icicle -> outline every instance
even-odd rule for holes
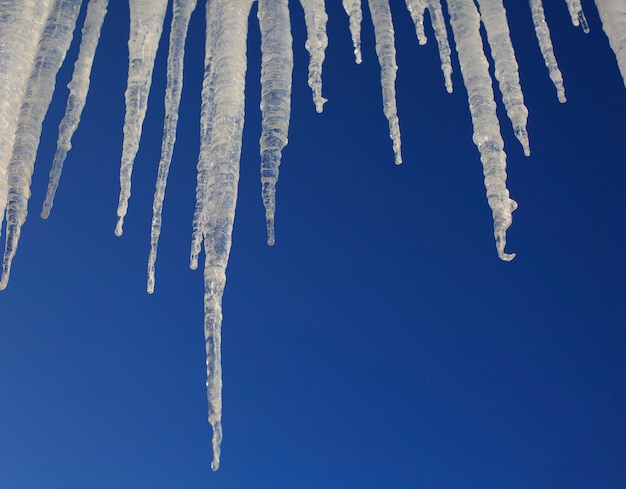
[[[609,40],[609,43],[616,56],[618,65],[625,85],[626,87],[626,6],[624,0],[596,0],[596,4],[602,23],[603,29]]]
[[[313,99],[318,113],[322,113],[324,104],[327,100],[321,95],[322,87],[322,67],[325,56],[325,50],[328,44],[328,40],[326,32],[326,25],[328,17],[325,9],[324,0],[299,0],[305,12],[305,21],[307,28],[307,40],[305,46],[310,55],[309,66],[308,83],[313,92]]]
[[[153,204],[153,214],[151,228],[151,246],[149,255],[147,289],[148,293],[154,293],[155,275],[155,265],[162,220],[162,211],[169,170],[175,142],[179,108],[183,83],[183,68],[185,43],[191,15],[197,4],[196,0],[174,0],[169,42],[169,49],[167,65],[167,84],[165,98],[165,117],[161,152]]]
[[[430,18],[437,42],[440,56],[441,65],[441,69],[443,73],[446,89],[448,93],[452,93],[453,89],[452,78],[451,50],[449,45],[446,25],[443,14],[440,0],[426,0]]]
[[[9,186],[8,169],[23,96],[29,76],[32,70],[39,40],[52,5],[52,0],[38,1],[34,0],[17,2],[13,0],[0,0],[0,67],[0,235],[4,220]]]
[[[57,147],[49,177],[48,188],[40,216],[45,219],[49,217],[66,157],[71,147],[71,139],[79,124],[82,111],[85,105],[90,83],[90,76],[94,58],[100,35],[101,29],[107,10],[108,0],[90,0],[83,28],[78,58],[75,63],[72,79],[68,85],[70,92],[68,98],[65,114],[59,126],[59,132]]]
[[[207,11],[207,26],[213,18],[219,22],[216,26],[212,61],[215,66],[211,72],[214,77],[213,114],[210,145],[202,150],[197,169],[207,168],[204,240],[205,257],[204,278],[205,289],[204,302],[204,324],[207,358],[207,392],[209,404],[209,421],[213,429],[213,471],[219,467],[220,447],[222,436],[221,416],[222,412],[221,335],[222,310],[221,305],[226,276],[225,272],[231,245],[239,172],[239,165],[244,117],[244,91],[245,85],[247,24],[252,0],[212,0]],[[203,105],[207,103],[206,94],[203,89]]]
[[[343,5],[344,9],[349,16],[349,23],[354,49],[355,60],[358,65],[362,62],[361,47],[361,27],[362,17],[361,0],[343,0]]]
[[[131,189],[131,178],[135,156],[138,150],[142,127],[145,116],[155,57],[162,31],[165,13],[168,0],[130,0],[129,68],[127,88],[125,93],[126,111],[123,130],[124,134],[120,172],[120,192],[117,213],[118,218],[115,233],[118,237],[122,235],[124,218],[127,212]]]
[[[375,31],[376,45],[376,50],[381,69],[381,79],[384,113],[389,122],[390,134],[393,144],[396,165],[402,163],[399,121],[397,115],[395,92],[395,82],[397,67],[395,53],[393,24],[388,0],[369,0],[369,6]]]
[[[589,27],[582,8],[580,0],[565,0],[568,8],[572,23],[575,27],[580,25],[584,33],[589,33]]]
[[[506,155],[503,150],[504,146],[496,113],[496,107],[488,63],[483,50],[480,32],[480,17],[473,0],[447,0],[448,8],[462,74],[468,94],[469,105],[474,131],[473,140],[480,152],[488,201],[491,208],[494,222],[494,234],[499,257],[506,261],[512,260],[516,254],[505,254],[506,232],[512,221],[512,213],[517,207],[516,202],[509,198],[509,192],[506,186]]]
[[[27,82],[19,114],[11,158],[8,168],[8,178],[9,188],[6,209],[6,244],[2,266],[2,276],[0,280],[0,290],[4,289],[8,283],[12,261],[16,253],[22,226],[26,219],[31,180],[44,117],[48,109],[54,90],[56,75],[64,59],[72,39],[75,25],[81,4],[81,0],[56,0],[49,15],[39,41],[33,69]]]
[[[425,45],[427,42],[427,38],[425,34],[424,23],[424,15],[426,7],[425,0],[406,0],[406,6],[409,11],[415,26],[417,38],[420,45]]]
[[[262,58],[261,73],[261,96],[262,128],[260,140],[262,197],[265,208],[267,229],[267,242],[271,247],[275,241],[274,227],[276,183],[278,179],[282,152],[287,143],[291,104],[291,98],[293,59],[292,40],[288,4],[288,0],[259,0],[258,15],[260,25]],[[309,25],[317,18],[326,16],[324,11],[322,16],[319,10],[320,4],[314,5],[307,2],[303,2]],[[311,64],[321,68],[321,63],[312,61],[319,50],[313,48],[310,41],[315,32],[310,30],[307,43],[311,56]],[[311,74],[309,81],[316,92],[322,80],[311,81]],[[321,112],[323,102],[319,103],[318,112]],[[319,74],[317,69],[312,69]]]
[[[548,69],[549,76],[553,83],[556,89],[559,102],[566,103],[566,98],[562,74],[558,66],[554,52],[549,28],[545,18],[542,0],[530,0],[530,5],[532,16],[534,26],[539,45],[545,64]]]
[[[530,156],[530,150],[527,129],[528,110],[524,103],[519,77],[518,66],[511,41],[506,12],[501,0],[478,0],[481,18],[486,30],[489,44],[495,64],[495,75],[498,82],[507,114],[512,123],[515,135],[522,145],[525,155]]]

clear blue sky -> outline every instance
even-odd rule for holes
[[[258,169],[260,51],[255,6],[250,26],[247,111],[234,239],[223,306],[224,436],[221,470],[212,474],[205,382],[201,272],[188,270],[199,127],[198,122],[204,39],[202,5],[192,19],[178,138],[166,199],[155,296],[144,293],[150,220],[162,125],[166,51],[161,44],[123,238],[114,237],[127,60],[128,6],[112,1],[97,55],[89,98],[49,221],[38,218],[77,46],[76,38],[58,80],[56,96],[45,124],[29,211],[9,286],[0,296],[0,487],[9,489],[210,488],[563,489],[623,489],[626,485],[626,338],[624,188],[626,181],[626,92],[592,1],[583,2],[592,31],[587,36],[570,24],[565,2],[545,2],[556,52],[565,80],[568,102],[559,105],[538,50],[526,2],[506,1],[527,105],[532,156],[526,159],[502,116],[511,194],[518,202],[507,250],[518,254],[512,263],[497,258],[478,154],[473,142],[466,95],[455,56],[452,95],[445,93],[434,39],[420,48],[403,1],[393,0],[399,66],[397,88],[405,164],[396,168],[383,113],[371,22],[365,8],[363,27],[363,65],[354,65],[347,19],[338,1],[328,1],[330,43],[324,68],[325,113],[316,115],[306,80],[307,56],[302,9],[292,1],[295,59],[291,130],[278,185],[277,245],[267,248]]]

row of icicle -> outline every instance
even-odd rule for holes
[[[204,323],[206,343],[209,420],[213,429],[213,470],[219,467],[221,433],[222,389],[220,353],[222,311],[221,307],[236,204],[244,110],[247,24],[253,0],[208,0],[206,8],[206,49],[201,114],[201,138],[190,261],[191,269],[197,268],[199,254],[204,246]],[[42,124],[54,91],[55,78],[71,42],[82,0],[0,0],[0,217],[0,230],[6,214],[6,241],[0,289],[6,288],[22,225],[26,218],[30,187]],[[473,139],[480,153],[489,206],[492,210],[497,251],[502,260],[510,260],[516,255],[505,253],[506,233],[517,205],[510,197],[506,185],[506,161],[490,74],[479,26],[482,20],[505,110],[526,155],[531,154],[526,126],[528,112],[523,99],[517,64],[502,0],[447,0],[447,8],[468,100],[474,130]],[[274,243],[275,190],[289,126],[293,59],[288,0],[257,0],[262,52],[261,83],[262,132],[260,140],[262,196],[266,211],[268,245]],[[155,57],[169,0],[130,0],[129,65],[116,234],[121,236],[131,190],[131,176],[146,111]],[[168,53],[164,132],[154,200],[148,271],[148,293],[154,292],[154,272],[166,184],[174,146],[183,79],[184,44],[196,0],[174,0]],[[91,70],[109,0],[89,0],[78,55],[74,68],[65,115],[60,123],[57,147],[41,217],[49,217],[63,165],[86,101]],[[396,64],[393,23],[389,0],[368,0],[376,41],[376,51],[381,69],[382,100],[397,165],[402,162],[395,90]],[[308,34],[306,48],[310,54],[308,80],[317,112],[322,112],[326,100],[322,95],[322,70],[327,42],[325,0],[301,0]],[[427,9],[437,44],[446,91],[452,92],[452,65],[445,18],[440,0],[405,0],[420,44],[426,44],[424,20]],[[595,0],[600,16],[626,85],[626,2],[622,0]],[[529,0],[539,46],[559,101],[565,102],[563,78],[556,61],[541,0]],[[361,63],[361,0],[342,0],[348,16],[356,63]],[[589,29],[579,0],[564,0],[574,25]]]

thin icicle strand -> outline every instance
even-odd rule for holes
[[[587,21],[582,8],[580,0],[565,0],[568,8],[572,23],[575,26],[581,26],[584,33],[589,33],[590,31]]]
[[[374,27],[376,42],[376,50],[381,70],[381,81],[384,113],[389,122],[390,136],[392,141],[396,164],[402,163],[399,121],[397,114],[395,83],[397,68],[394,41],[394,29],[388,0],[369,0],[369,6]]]
[[[8,169],[11,158],[14,139],[22,100],[28,79],[33,67],[39,40],[52,5],[52,0],[25,0],[18,2],[11,0],[0,0],[0,68],[0,236],[3,225],[8,194]]]
[[[507,114],[513,126],[514,134],[521,144],[525,155],[530,156],[530,149],[527,128],[528,110],[524,103],[522,91],[520,84],[518,66],[511,40],[506,13],[502,0],[478,0],[481,18],[486,30],[489,44],[495,64],[495,76],[499,83],[500,90]]]
[[[206,222],[204,233],[205,264],[204,269],[204,325],[207,359],[207,393],[209,404],[209,421],[213,429],[213,455],[212,470],[218,470],[222,435],[222,389],[221,344],[222,300],[226,277],[225,273],[231,245],[236,202],[244,118],[244,93],[245,83],[247,26],[252,0],[212,0],[207,11],[207,25],[213,16],[219,23],[215,32],[214,57],[215,68],[212,73],[215,78],[214,109],[211,143],[207,153],[200,157],[208,164],[207,199],[205,212]]]
[[[454,37],[462,74],[467,91],[470,111],[474,130],[473,139],[480,153],[488,202],[491,208],[494,222],[494,233],[498,255],[502,260],[511,261],[516,255],[505,253],[506,239],[506,231],[512,223],[512,213],[517,207],[516,202],[509,197],[509,192],[506,186],[506,155],[503,149],[504,145],[500,132],[500,128],[496,113],[496,107],[488,63],[484,53],[480,31],[480,17],[473,0],[447,0]]]
[[[409,12],[414,23],[417,37],[420,45],[425,45],[427,42],[427,37],[425,34],[424,21],[424,17],[426,6],[425,0],[406,0],[406,5]]]
[[[356,64],[361,64],[362,60],[361,47],[361,29],[362,15],[361,0],[343,0],[342,4],[349,17],[349,26],[353,43],[355,59]]]
[[[542,0],[530,0],[530,5],[534,27],[539,46],[546,66],[548,70],[548,74],[556,89],[558,101],[565,104],[566,100],[563,77],[558,65],[554,52],[549,27],[546,21],[543,7]]]
[[[272,246],[275,241],[274,229],[276,188],[283,149],[287,145],[291,105],[293,58],[292,39],[288,4],[288,0],[259,0],[258,15],[260,25],[262,58],[261,63],[261,97],[262,127],[260,141],[262,197],[265,209],[268,245]],[[314,6],[310,4],[304,9],[313,17],[311,10]],[[311,50],[312,61],[315,51]]]
[[[327,100],[322,95],[322,67],[325,57],[325,51],[328,44],[328,40],[326,32],[326,25],[328,18],[325,8],[324,0],[299,0],[305,12],[305,21],[307,29],[307,39],[305,46],[310,55],[308,71],[308,83],[312,90],[313,94],[313,99],[317,113],[323,112],[323,105]]]
[[[115,230],[116,236],[122,236],[124,218],[127,212],[131,189],[131,182],[134,160],[138,150],[142,129],[142,125],[145,117],[155,58],[162,31],[164,18],[168,0],[130,0],[129,69],[127,87],[125,94],[126,112],[123,130],[124,134],[120,172],[120,192],[117,213],[118,218]]]
[[[440,0],[426,0],[428,10],[438,47],[440,58],[442,72],[444,76],[445,87],[448,93],[452,93],[453,89],[452,78],[451,49],[449,44],[446,24],[443,14]]]
[[[161,152],[153,204],[153,213],[151,227],[150,250],[148,264],[147,292],[151,294],[154,292],[155,280],[155,266],[162,221],[162,212],[167,182],[176,136],[177,122],[183,83],[183,72],[185,44],[191,15],[196,8],[197,0],[174,0],[169,42],[169,48],[167,64],[167,82],[165,98],[165,116]]]
[[[72,79],[68,85],[69,93],[65,114],[59,126],[59,132],[56,151],[50,172],[48,188],[41,212],[41,217],[47,219],[51,211],[66,157],[71,148],[71,139],[78,126],[83,109],[85,105],[90,83],[91,71],[99,39],[109,0],[90,0],[82,32],[81,41],[78,57],[75,63]]]
[[[602,23],[603,29],[609,40],[610,45],[615,54],[617,62],[626,88],[626,2],[623,0],[596,0],[596,4]]]
[[[200,122],[200,149],[197,167],[196,202],[192,223],[192,235],[190,257],[190,269],[195,270],[198,266],[198,259],[202,246],[206,224],[206,208],[210,167],[209,156],[211,145],[212,128],[215,109],[215,64],[214,59],[215,51],[216,33],[220,27],[220,19],[208,13],[207,9],[206,21],[204,75],[203,80]]]
[[[40,39],[33,69],[27,83],[19,114],[11,158],[8,169],[9,192],[6,207],[6,243],[2,266],[2,276],[0,280],[0,290],[4,289],[8,283],[12,261],[16,253],[22,226],[26,220],[31,181],[44,118],[46,114],[53,95],[57,73],[64,59],[71,42],[82,0],[56,0],[53,6]]]

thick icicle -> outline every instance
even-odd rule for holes
[[[349,17],[349,26],[353,43],[355,60],[358,65],[362,62],[361,45],[361,29],[362,15],[361,0],[343,0],[343,7]]]
[[[120,172],[120,192],[117,213],[118,218],[115,233],[118,237],[122,235],[124,218],[127,212],[131,189],[131,178],[135,156],[138,150],[142,127],[145,116],[150,88],[155,57],[162,31],[164,18],[168,0],[130,0],[129,67],[127,88],[125,93],[126,111],[123,130],[124,134]]]
[[[486,30],[489,44],[495,64],[495,75],[498,82],[507,114],[512,123],[515,135],[522,145],[525,155],[530,156],[530,149],[527,128],[528,109],[525,105],[520,84],[518,66],[511,41],[506,12],[503,5],[502,0],[478,0],[481,18]]]
[[[505,253],[506,239],[506,231],[512,223],[512,213],[517,207],[516,202],[509,197],[509,192],[506,186],[506,155],[503,149],[504,145],[500,132],[500,128],[496,113],[496,108],[487,59],[484,53],[480,31],[480,17],[473,0],[447,0],[448,7],[462,74],[468,93],[469,106],[474,130],[473,140],[480,152],[488,201],[491,208],[494,222],[494,233],[498,255],[502,260],[511,261],[516,255]]]
[[[609,40],[609,43],[616,56],[618,65],[625,85],[626,87],[626,2],[623,0],[596,0],[596,4],[602,23],[603,29]]]
[[[23,96],[29,76],[33,68],[36,53],[39,40],[52,5],[52,0],[25,0],[18,2],[11,0],[0,0],[0,68],[0,235],[4,219],[9,186],[8,169]]]
[[[575,26],[581,26],[581,27],[585,33],[589,33],[589,27],[582,8],[580,0],[565,0],[568,8],[572,23]]]
[[[226,278],[225,272],[230,251],[235,211],[244,118],[244,97],[246,62],[246,42],[248,17],[253,0],[211,0],[207,10],[207,25],[215,18],[218,23],[214,35],[212,63],[216,66],[210,73],[215,77],[213,95],[204,92],[207,85],[203,88],[203,105],[207,102],[206,97],[212,98],[213,114],[210,145],[202,147],[198,165],[198,170],[207,169],[204,240],[205,259],[204,274],[205,293],[204,298],[204,325],[207,359],[207,392],[209,404],[209,421],[213,429],[213,471],[218,469],[220,456],[222,403],[221,348],[222,297]]]
[[[566,99],[563,78],[562,74],[558,66],[554,51],[549,28],[545,18],[542,0],[530,0],[530,5],[534,27],[542,55],[550,77],[556,89],[559,102],[565,103]]]
[[[426,44],[427,40],[424,28],[424,13],[426,8],[428,8],[432,26],[434,31],[438,46],[441,64],[441,69],[444,76],[444,80],[447,92],[452,93],[453,89],[451,77],[452,70],[451,59],[451,51],[448,40],[446,26],[442,11],[440,0],[406,0],[406,5],[414,22],[418,39],[420,45]]]
[[[258,13],[261,35],[262,58],[261,63],[261,96],[262,128],[260,140],[262,196],[265,208],[267,229],[267,242],[271,247],[275,241],[274,226],[276,185],[278,178],[282,152],[288,141],[288,132],[290,116],[293,61],[292,39],[288,5],[288,0],[259,0]],[[325,11],[322,16],[318,9],[324,3],[313,5],[308,2],[303,2],[308,25],[319,26],[319,17],[326,17]],[[321,70],[321,63],[312,61],[320,47],[314,49],[311,44],[311,39],[317,31],[319,40],[319,30],[310,31],[307,46],[311,54],[311,66],[315,63]],[[313,82],[308,78],[315,93],[319,88],[313,88],[322,81],[316,78]],[[323,101],[318,107],[320,113]],[[317,75],[321,74],[316,67]]]
[[[41,214],[42,219],[48,218],[51,210],[67,154],[71,148],[71,139],[78,126],[83,109],[85,105],[90,83],[90,76],[94,58],[100,35],[101,29],[107,10],[108,0],[90,0],[82,32],[81,42],[77,61],[75,63],[72,79],[68,85],[70,92],[68,98],[65,114],[59,126],[59,132],[56,151],[51,168],[48,187]]]
[[[399,121],[397,114],[395,84],[397,68],[394,41],[394,31],[389,4],[389,0],[369,0],[369,6],[375,31],[376,45],[376,50],[381,70],[381,79],[384,113],[389,122],[390,136],[393,143],[396,164],[402,163]]]
[[[324,104],[327,100],[322,95],[322,67],[325,57],[325,50],[328,44],[328,40],[326,32],[326,25],[328,18],[325,8],[324,0],[299,0],[305,12],[305,21],[307,28],[307,40],[305,46],[310,55],[308,74],[308,83],[313,92],[313,99],[318,113],[322,113]]]
[[[8,178],[9,188],[6,209],[6,243],[2,266],[2,276],[0,280],[0,290],[4,289],[8,283],[12,261],[17,249],[22,226],[26,220],[31,180],[42,127],[42,123],[53,95],[57,73],[64,59],[72,39],[75,26],[82,0],[56,0],[51,10],[40,38],[32,71],[27,82],[19,114],[12,153],[8,168]]]
[[[147,289],[148,293],[153,293],[155,281],[155,267],[159,238],[161,230],[163,204],[171,160],[175,142],[179,108],[183,83],[183,67],[185,43],[191,16],[197,4],[196,0],[174,0],[169,42],[169,49],[167,65],[167,82],[165,98],[165,117],[161,152],[153,204],[153,212],[151,228],[151,239],[148,263],[148,272]]]

